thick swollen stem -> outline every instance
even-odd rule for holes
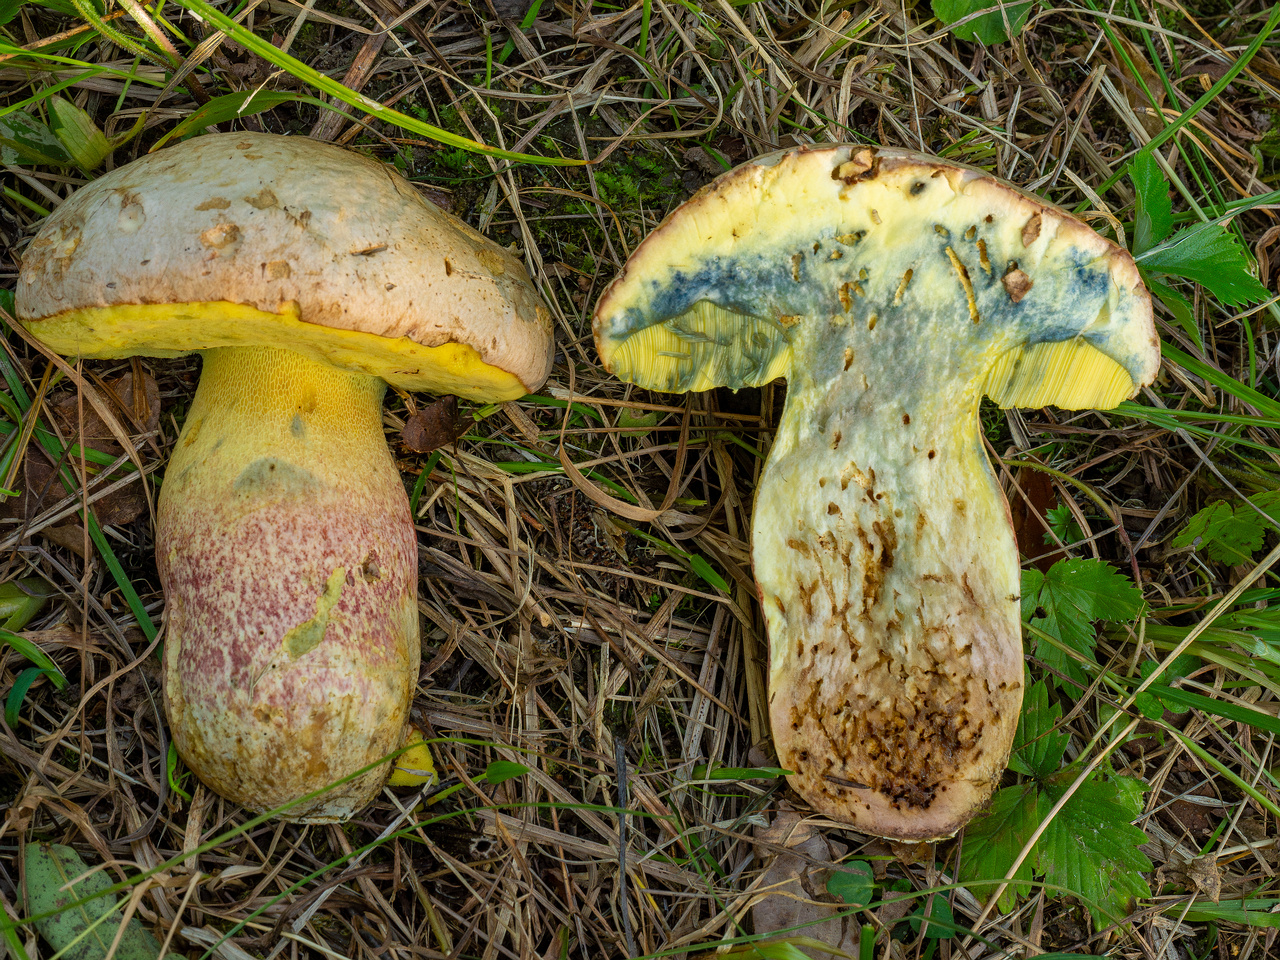
[[[1019,712],[1023,680],[1017,555],[1004,499],[979,444],[976,416],[990,354],[941,344],[945,330],[923,344],[910,328],[878,329],[864,316],[844,316],[797,327],[786,408],[758,491],[754,516],[754,564],[770,635],[770,713],[780,765],[795,772],[790,781],[816,808],[875,834],[927,840],[952,834],[990,794],[1004,770]],[[958,347],[973,327],[964,318],[955,327]],[[871,353],[880,363],[852,362]]]
[[[419,663],[416,542],[408,501],[381,429],[383,381],[361,374],[346,373],[288,350],[256,347],[207,350],[200,384],[164,479],[157,526],[157,562],[166,597],[165,701],[174,741],[185,762],[215,791],[256,811],[268,810],[331,785],[399,747]],[[385,764],[288,811],[286,817],[313,822],[347,818],[369,802],[387,777]]]

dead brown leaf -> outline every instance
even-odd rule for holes
[[[449,395],[415,411],[407,420],[402,431],[401,440],[409,450],[419,453],[428,453],[454,442],[465,432],[465,427],[458,415],[457,397]]]

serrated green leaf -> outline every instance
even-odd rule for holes
[[[1105,562],[1091,559],[1067,559],[1054,564],[1046,574],[1035,569],[1022,573],[1022,613],[1025,621],[1087,657],[1092,657],[1096,638],[1093,623],[1099,620],[1127,622],[1141,614],[1145,606],[1141,593],[1127,577]],[[1083,685],[1087,679],[1085,673],[1069,655],[1055,646],[1037,639],[1034,646],[1034,654],[1053,669]]]
[[[49,114],[49,127],[75,165],[88,174],[101,166],[111,154],[112,148],[105,135],[89,115],[71,102],[55,94],[47,99]]]
[[[40,933],[64,960],[105,960],[120,928],[119,904],[115,895],[107,895],[70,909],[62,909],[77,900],[93,896],[113,885],[104,871],[98,871],[68,887],[69,882],[83,876],[89,868],[75,851],[67,846],[32,843],[27,846],[25,858],[25,889],[28,908],[35,915],[62,910],[54,915],[34,922]],[[135,915],[123,929],[114,954],[115,960],[158,960],[160,946]],[[168,954],[169,960],[180,960],[176,954]]]
[[[827,892],[841,899],[845,904],[861,909],[873,901],[875,893],[874,871],[866,861],[853,861],[832,869],[831,873],[826,885]]]
[[[1043,795],[1033,783],[998,790],[987,809],[969,823],[964,832],[961,863],[958,868],[958,882],[971,886],[971,891],[982,903],[987,901],[1049,809],[1043,802]],[[1004,912],[1012,910],[1018,898],[1029,895],[1033,871],[1032,857],[1028,857],[1019,867],[999,901],[998,908]]]
[[[1047,546],[1055,546],[1058,541],[1067,544],[1076,543],[1083,538],[1083,532],[1076,521],[1069,505],[1063,503],[1049,509],[1045,513],[1045,520],[1051,532],[1046,532],[1043,536],[1044,541]]]
[[[30,165],[67,166],[71,164],[70,157],[58,139],[44,123],[21,111],[13,111],[0,117],[0,160],[11,165],[25,163]]]
[[[1088,780],[1080,786],[1040,836],[1035,853],[1037,871],[1043,874],[1047,883],[1058,885],[1081,897],[1099,929],[1130,913],[1130,900],[1151,897],[1151,892],[1143,874],[1153,870],[1150,860],[1137,848],[1148,841],[1144,832],[1130,823],[1140,812],[1141,796],[1146,787],[1127,777],[1108,780]],[[1043,799],[1051,806],[1067,790],[1065,785],[1047,787]]]
[[[1050,704],[1047,685],[1042,681],[1029,687],[1026,691],[1008,767],[1018,773],[1043,779],[1053,775],[1060,767],[1069,735],[1054,729],[1062,714],[1059,704]]]
[[[1257,510],[1245,503],[1233,504],[1220,499],[1197,511],[1172,541],[1174,548],[1181,549],[1189,547],[1205,553],[1210,559],[1235,566],[1251,562],[1254,553],[1261,548],[1265,533],[1275,527],[1267,523]],[[1271,516],[1280,517],[1280,491],[1266,491],[1250,498],[1258,508]]]
[[[958,39],[971,42],[977,40],[988,46],[1004,42],[1017,35],[1025,24],[1032,5],[1030,1],[1006,3],[1001,0],[932,0],[932,11],[942,22],[951,25],[981,11],[990,11],[952,28],[952,32]]]
[[[1169,183],[1151,152],[1142,150],[1130,165],[1129,175],[1135,187],[1136,201],[1136,212],[1132,251],[1134,255],[1140,254],[1166,238],[1173,229],[1172,205],[1169,193]]]
[[[1225,305],[1234,306],[1261,301],[1269,296],[1268,289],[1249,272],[1249,259],[1235,235],[1218,223],[1202,223],[1177,232],[1165,242],[1134,258],[1144,270],[1182,277],[1200,283]]]
[[[510,761],[497,760],[488,764],[485,774],[486,781],[492,785],[496,785],[519,776],[530,773],[530,768],[522,764]]]

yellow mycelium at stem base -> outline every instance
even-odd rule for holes
[[[149,304],[77,309],[26,323],[29,330],[51,348],[66,355],[120,358],[141,355],[161,357],[179,356],[207,348],[288,345],[290,349],[347,369],[361,371],[405,390],[447,393],[489,403],[516,399],[529,392],[515,375],[485,362],[473,347],[457,342],[428,347],[404,337],[388,338],[371,333],[333,328],[300,320],[296,304],[288,303],[280,314],[263,311],[247,305],[219,301],[171,304]]]
[[[271,809],[329,785],[395,750],[401,744],[419,661],[416,543],[406,495],[381,429],[383,381],[363,374],[347,373],[293,352],[269,347],[207,350],[201,381],[162,485],[157,526],[157,561],[166,596],[165,703],[177,748],[188,765],[214,790],[255,810]],[[294,820],[325,821],[348,817],[369,802],[386,778],[381,766],[285,814]]]

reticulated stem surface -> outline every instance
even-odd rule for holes
[[[407,498],[381,429],[382,380],[344,372],[284,349],[230,348],[206,351],[202,379],[162,484],[157,531],[157,560],[167,602],[165,701],[174,740],[185,761],[210,788],[254,810],[270,809],[341,779],[399,747],[419,661],[416,544]],[[349,816],[368,802],[386,777],[381,767],[288,812],[291,819],[328,820]]]

